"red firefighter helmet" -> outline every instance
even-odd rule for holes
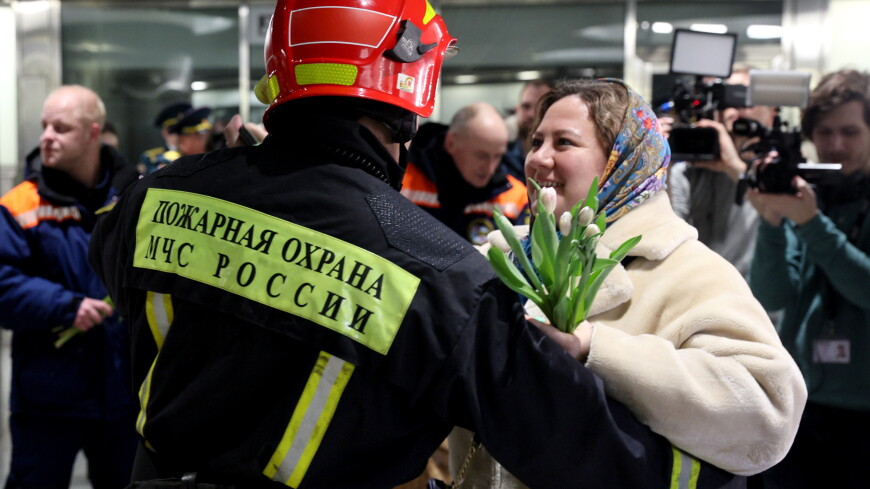
[[[257,98],[270,106],[264,118],[268,118],[271,109],[285,102],[313,96],[345,96],[374,100],[397,106],[424,117],[430,116],[434,107],[435,91],[443,60],[448,53],[454,51],[455,39],[449,35],[443,20],[426,0],[278,0],[266,38],[265,50],[266,74],[256,88]]]

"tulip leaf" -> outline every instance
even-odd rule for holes
[[[523,275],[509,259],[505,253],[495,247],[491,247],[487,253],[487,257],[500,279],[512,290],[536,302],[542,300],[536,292],[528,283],[526,279]]]
[[[610,258],[620,262],[634,246],[639,243],[643,236],[639,235],[629,239],[624,242],[615,250],[610,254]]]
[[[543,285],[540,280],[537,270],[533,265],[526,255],[525,251],[516,234],[513,228],[513,224],[497,209],[495,209],[494,215],[497,226],[502,233],[516,257],[519,263],[535,290],[544,293]]]
[[[596,214],[598,210],[599,201],[597,196],[598,194],[598,189],[599,181],[596,175],[591,183],[583,206],[589,207],[593,210]]]

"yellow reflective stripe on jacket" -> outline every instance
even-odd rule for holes
[[[263,472],[268,477],[273,480],[295,488],[300,484],[317,451],[335,412],[339,401],[354,369],[354,365],[337,357],[321,352],[305,386],[280,443]]]
[[[174,317],[171,296],[167,294],[156,293],[148,290],[146,298],[146,315],[149,327],[155,340],[158,351],[162,348],[163,342],[173,321]]]
[[[157,356],[155,356],[154,362],[153,362],[145,379],[140,387],[138,395],[140,404],[140,410],[136,424],[136,431],[145,439],[144,428],[147,418],[146,409],[150,396],[151,382],[152,376],[157,360]]]
[[[697,484],[700,471],[700,462],[693,457],[672,446],[673,456],[673,465],[670,489],[697,489]]]
[[[147,193],[138,218],[133,266],[177,275],[306,319],[330,329],[379,353],[386,354],[399,330],[420,282],[419,278],[381,256],[337,238],[231,202],[195,193],[151,188]]]
[[[174,314],[171,295],[147,291],[145,311],[148,324],[155,341],[158,352],[138,392],[140,410],[136,424],[136,431],[145,439],[144,429],[147,419],[146,411],[150,395],[152,377],[159,353],[163,345],[165,338],[174,319]],[[150,446],[146,439],[146,446]]]

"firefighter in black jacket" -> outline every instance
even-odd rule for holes
[[[387,489],[418,476],[427,459],[455,424],[475,431],[494,457],[536,489],[576,487],[639,488],[691,487],[693,468],[702,467],[699,487],[721,487],[731,476],[685,457],[639,422],[622,406],[605,398],[602,382],[525,320],[517,296],[502,285],[473,247],[398,194],[405,158],[403,143],[413,136],[417,115],[430,116],[441,61],[455,41],[426,0],[345,0],[340,7],[330,0],[278,0],[266,48],[268,74],[257,90],[271,106],[264,119],[271,135],[260,146],[230,149],[184,158],[138,182],[101,221],[93,237],[91,259],[133,330],[134,380],[142,407],[136,427],[142,439],[133,481],[179,478],[178,487],[211,482],[242,487],[344,488]]]

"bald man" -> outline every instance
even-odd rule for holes
[[[103,285],[88,264],[88,245],[97,210],[115,199],[112,180],[121,156],[101,142],[101,130],[105,120],[105,107],[95,92],[80,86],[62,86],[45,100],[41,117],[43,129],[38,149],[31,154],[30,176],[0,199],[0,325],[13,331],[12,342],[11,418],[12,458],[6,488],[68,488],[76,454],[83,450],[89,462],[88,474],[94,489],[124,487],[128,482],[136,446],[135,427],[136,404],[129,383],[126,329],[114,311]]]
[[[473,244],[484,244],[488,233],[494,229],[493,211],[497,207],[511,222],[520,223],[528,219],[527,190],[521,181],[505,172],[502,167],[508,143],[508,130],[502,117],[494,107],[485,103],[474,103],[456,112],[449,127],[434,122],[421,126],[409,149],[409,162],[403,182],[402,194]]]

